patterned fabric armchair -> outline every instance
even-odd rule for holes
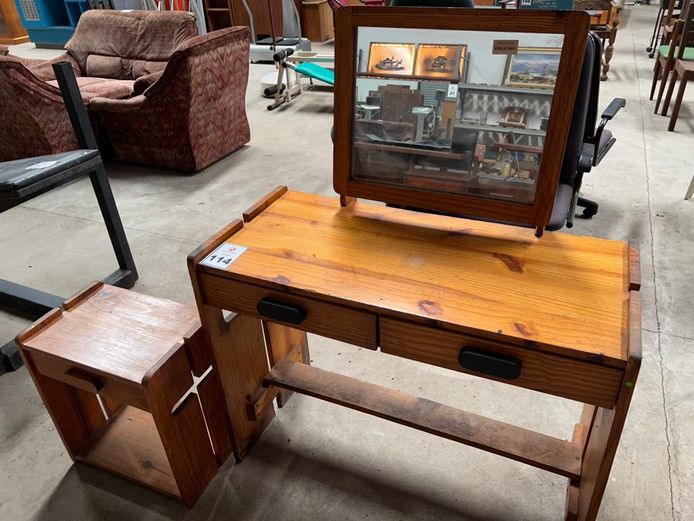
[[[196,172],[217,161],[241,147],[250,140],[250,131],[245,109],[245,94],[249,70],[249,31],[247,27],[232,27],[186,40],[175,50],[162,73],[154,73],[135,82],[135,91],[142,93],[130,99],[122,100],[93,97],[89,102],[89,109],[97,114],[105,129],[117,159],[125,161],[192,172]]]
[[[22,63],[10,57],[0,55],[0,162],[42,155],[47,155],[77,149],[78,145],[59,89],[36,78]]]
[[[185,171],[197,171],[227,155],[249,141],[250,135],[245,109],[245,92],[248,75],[249,34],[247,28],[232,28],[198,37],[193,15],[186,12],[165,12],[92,10],[83,14],[73,37],[66,45],[66,53],[50,61],[29,60],[3,55],[7,50],[0,47],[0,161],[67,151],[78,147],[51,67],[54,62],[66,61],[71,64],[100,142],[115,150],[117,159]]]
[[[66,45],[67,52],[49,61],[33,60],[6,55],[6,49],[0,49],[0,127],[0,161],[62,152],[78,148],[52,69],[52,63],[67,60],[72,66],[85,103],[93,97],[126,98],[134,94],[137,80],[154,72],[163,70],[169,58],[178,45],[198,34],[193,15],[185,12],[124,12],[101,10],[86,11],[81,17],[74,35]],[[92,116],[92,123],[102,145],[103,130]]]

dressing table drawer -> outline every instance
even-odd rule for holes
[[[386,353],[539,391],[591,404],[610,408],[614,405],[623,377],[623,371],[589,362],[542,352],[537,350],[442,330],[397,319],[382,317],[380,321],[380,338],[381,350]]]
[[[212,305],[235,312],[251,315],[323,336],[370,349],[377,349],[377,327],[376,314],[322,301],[303,297],[209,274],[201,274],[201,280],[207,302]]]

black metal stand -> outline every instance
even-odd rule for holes
[[[658,12],[650,43],[646,50],[649,54],[649,58],[653,58],[656,50],[658,46],[658,40],[660,36],[660,32],[662,23],[662,20],[665,9],[661,6]]]
[[[125,288],[131,288],[138,279],[138,274],[103,163],[99,155],[79,167],[70,168],[72,175],[61,175],[59,184],[51,184],[48,189],[65,183],[80,174],[88,173],[118,262],[118,269],[102,280],[106,283]],[[97,150],[98,146],[71,67],[67,62],[52,65],[62,93],[71,122],[81,149]],[[0,279],[0,307],[19,315],[35,320],[52,309],[61,305],[64,298],[8,281]],[[11,341],[0,349],[2,360],[1,373],[19,368],[22,364],[15,342]],[[46,191],[47,187],[43,186],[32,190],[23,189],[23,196],[3,209],[19,204]]]

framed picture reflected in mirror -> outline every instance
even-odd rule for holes
[[[367,71],[369,75],[392,76],[412,76],[415,59],[416,46],[412,44],[371,42],[369,56]]]

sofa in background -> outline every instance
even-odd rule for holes
[[[0,126],[0,161],[61,152],[77,148],[52,69],[52,63],[66,60],[72,67],[104,153],[125,161],[165,168],[194,172],[222,158],[249,141],[250,133],[245,111],[245,91],[248,75],[249,32],[247,28],[235,27],[198,37],[194,16],[187,12],[176,12],[91,10],[83,14],[73,37],[66,45],[66,53],[48,61],[29,60],[10,56],[0,56],[0,112],[4,114]]]
[[[247,27],[231,27],[186,40],[174,52],[162,73],[149,80],[156,80],[139,95],[123,101],[98,97],[90,99],[89,108],[97,114],[107,132],[110,143],[118,160],[191,172],[196,172],[237,150],[250,140],[250,131],[245,108],[245,95],[248,78],[250,35]]]

